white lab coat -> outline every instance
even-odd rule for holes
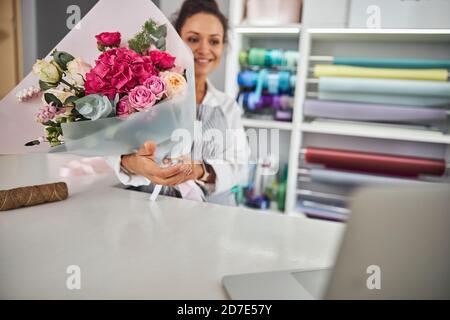
[[[202,159],[212,166],[215,172],[216,179],[214,184],[208,184],[202,187],[206,192],[207,201],[224,204],[232,204],[234,198],[230,191],[232,187],[239,184],[246,184],[248,177],[248,160],[250,155],[250,151],[245,134],[241,119],[242,110],[235,100],[224,93],[216,89],[208,79],[207,84],[207,91],[201,105],[206,105],[221,108],[226,120],[226,128],[232,129],[235,134],[233,139],[227,139],[222,155],[221,161],[218,163],[212,159]],[[120,157],[116,156],[107,159],[110,164],[113,168],[119,180],[123,184],[133,186],[141,186],[153,183],[143,176],[134,175],[130,175],[120,169]],[[193,143],[201,143],[196,136]],[[233,151],[227,153],[225,149]]]

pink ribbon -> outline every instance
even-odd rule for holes
[[[98,175],[113,171],[112,169],[103,157],[93,157],[91,158],[83,158],[79,160],[75,160],[71,161],[66,165],[59,168],[59,176],[64,177],[71,177],[91,175]]]
[[[178,185],[179,190],[183,199],[193,200],[198,201],[205,201],[204,193],[203,192],[201,188],[192,180],[188,180],[188,181],[182,183]]]

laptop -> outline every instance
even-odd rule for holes
[[[333,268],[325,269],[278,271],[250,274],[228,275],[223,277],[222,282],[225,289],[231,299],[277,300],[304,299],[450,299],[450,185],[437,185],[398,187],[370,187],[358,189],[353,196],[350,207],[352,212]]]

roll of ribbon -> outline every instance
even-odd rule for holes
[[[269,73],[265,68],[259,71],[265,70],[262,81],[263,88],[268,88],[272,92],[278,93],[280,92],[284,93],[288,92],[295,87],[296,77],[288,71],[272,72]],[[240,86],[247,88],[252,88],[256,87],[260,77],[260,73],[255,71],[249,70],[244,70],[239,73],[237,81]],[[271,78],[271,88],[269,88],[269,78]],[[276,81],[278,84],[276,91],[274,86]],[[275,76],[271,76],[274,74]]]
[[[248,63],[248,52],[246,51],[241,51],[239,54],[239,61],[241,65],[247,65]]]
[[[290,50],[288,51],[284,51],[280,49],[251,48],[247,51],[241,51],[239,54],[239,62],[243,65],[249,65],[253,66],[266,67],[285,66],[289,68],[295,68],[297,65],[299,57],[299,52]]]
[[[269,107],[278,110],[293,109],[293,97],[284,95],[262,95],[260,99],[252,105],[252,110],[261,109],[265,107]],[[244,106],[248,108],[248,98],[251,93],[245,92],[242,99]]]
[[[411,157],[407,157],[370,153],[331,149],[308,147],[305,153],[305,162],[312,164],[320,164],[325,166],[326,168],[351,171],[371,173],[408,177],[417,177],[422,174],[442,176],[445,172],[445,160],[440,160]]]
[[[278,94],[279,84],[279,74],[277,73],[271,73],[267,75],[268,90],[269,94]]]
[[[261,48],[252,48],[249,50],[248,57],[248,63],[251,65],[255,66],[259,66],[263,67],[266,66],[266,50]]]
[[[66,183],[62,182],[47,184],[23,187],[7,190],[0,190],[0,211],[8,210],[50,202],[65,200],[68,196],[68,189]]]
[[[281,66],[283,62],[283,51],[278,49],[273,49],[268,51],[270,60],[269,62],[269,66]]]
[[[283,65],[284,65],[290,68],[294,68],[297,66],[299,58],[299,54],[298,51],[286,51],[284,54],[284,61]]]
[[[279,87],[280,91],[284,92],[288,91],[291,87],[291,76],[290,72],[286,71],[280,71],[279,74]]]

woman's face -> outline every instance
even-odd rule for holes
[[[184,24],[181,29],[181,37],[188,45],[191,49],[194,55],[195,67],[195,72],[196,76],[203,76],[207,77],[220,63],[224,47],[223,38],[224,40],[224,32],[223,27],[219,19],[215,15],[204,13],[198,13],[186,19]]]

